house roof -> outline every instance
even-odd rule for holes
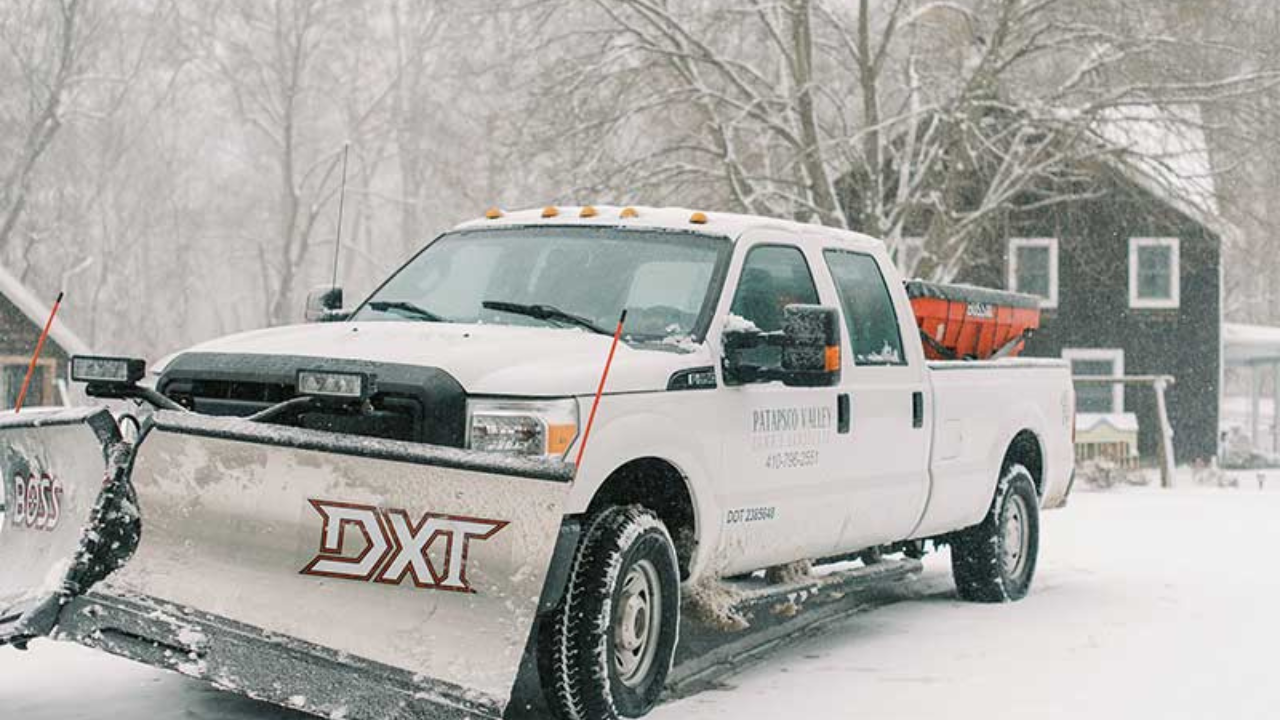
[[[1224,361],[1229,365],[1241,366],[1263,362],[1280,363],[1280,327],[1234,323],[1224,323],[1222,331],[1224,352]]]
[[[37,328],[42,329],[47,321],[52,308],[51,304],[43,302],[39,296],[5,268],[0,265],[0,293],[13,303]],[[50,339],[69,355],[90,353],[90,346],[81,339],[61,319],[56,319],[50,331]]]
[[[1120,156],[1110,158],[1110,164],[1126,177],[1196,222],[1219,235],[1223,239],[1236,236],[1239,232],[1221,213],[1208,145],[1200,112],[1194,107],[1163,108],[1153,105],[1132,105],[1103,112],[1092,129],[1103,143],[1120,151]]]
[[[1075,418],[1075,426],[1078,433],[1090,432],[1103,426],[1109,426],[1116,431],[1125,432],[1137,432],[1139,428],[1138,417],[1133,413],[1126,412],[1122,413],[1076,413]]]

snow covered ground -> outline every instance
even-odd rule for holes
[[[1245,486],[1239,490],[1139,489],[1075,494],[1069,508],[1044,515],[1041,562],[1035,589],[1025,602],[1002,606],[969,605],[954,600],[944,554],[927,560],[917,599],[851,617],[731,679],[724,688],[661,707],[652,716],[660,720],[715,718],[1067,718],[1260,718],[1280,716],[1280,577],[1270,560],[1280,542],[1280,494]],[[71,646],[36,643],[28,655],[0,647],[0,703],[5,716],[27,720],[105,720],[109,718],[303,718],[298,714],[210,690],[199,682]]]

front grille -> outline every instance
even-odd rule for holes
[[[423,410],[417,399],[389,394],[377,394],[370,399],[369,405],[362,408],[330,406],[319,406],[304,412],[286,413],[267,421],[274,424],[333,432],[351,435],[411,441],[423,441]],[[166,390],[166,394],[177,403],[200,414],[235,417],[247,417],[296,396],[294,387],[288,384],[213,380],[195,380],[188,383],[172,383]]]
[[[299,369],[363,373],[373,378],[377,393],[361,408],[321,405],[271,419],[270,423],[355,435],[394,439],[454,447],[465,446],[466,393],[456,379],[440,368],[324,357],[190,352],[177,356],[170,362],[156,386],[159,391],[192,411],[208,415],[246,417],[295,397],[295,382]]]

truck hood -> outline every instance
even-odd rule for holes
[[[237,355],[280,355],[333,358],[440,368],[454,377],[469,394],[547,397],[594,394],[609,351],[612,338],[575,329],[391,321],[306,324],[267,329],[238,334],[197,345],[186,352]],[[683,369],[714,364],[706,345],[634,346],[619,342],[606,392],[664,391],[672,374]]]

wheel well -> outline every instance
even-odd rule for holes
[[[593,514],[611,506],[640,505],[654,512],[666,526],[674,541],[682,579],[687,579],[696,545],[696,518],[692,501],[684,475],[674,466],[665,460],[650,457],[629,461],[612,472],[593,498],[588,509],[588,514]]]
[[[1042,494],[1043,480],[1043,455],[1038,437],[1031,430],[1022,430],[1014,437],[1007,450],[1002,464],[1001,475],[1003,477],[1008,468],[1015,464],[1021,464],[1031,473],[1038,496]]]

